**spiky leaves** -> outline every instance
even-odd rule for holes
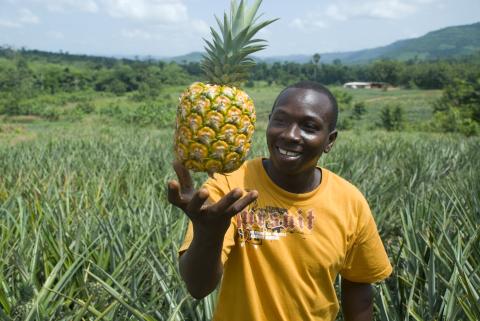
[[[214,28],[210,28],[212,36],[212,41],[205,40],[207,46],[205,48],[207,52],[202,63],[202,68],[206,75],[209,82],[222,85],[237,85],[248,78],[249,71],[256,63],[248,56],[253,53],[261,50],[266,47],[265,40],[252,38],[258,31],[277,20],[258,21],[261,15],[257,15],[258,10],[262,0],[255,0],[252,6],[247,7],[245,1],[241,0],[239,4],[234,0],[231,3],[230,15],[224,14],[223,21],[215,16],[220,30],[219,34]]]

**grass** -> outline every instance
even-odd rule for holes
[[[94,113],[73,121],[46,122],[42,120],[15,122],[11,118],[2,120],[0,134],[0,294],[0,320],[210,320],[215,301],[213,296],[201,301],[191,299],[181,281],[177,269],[177,253],[187,221],[182,213],[168,204],[165,193],[166,182],[174,176],[172,169],[171,127],[132,125]],[[479,320],[480,254],[477,246],[480,236],[478,151],[480,147],[480,138],[415,132],[392,133],[364,130],[361,126],[350,131],[341,131],[335,149],[320,161],[323,165],[353,182],[364,192],[370,203],[395,271],[389,280],[376,287],[375,313],[378,320]],[[260,119],[251,156],[266,155],[264,133],[267,115],[276,92],[253,87],[249,92],[255,99]],[[390,99],[385,93],[356,91],[353,99]],[[431,94],[413,91],[411,101]],[[401,101],[408,100],[407,92],[395,91]],[[205,179],[205,175],[194,175],[197,186]]]

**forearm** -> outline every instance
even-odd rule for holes
[[[207,238],[197,234],[193,239],[187,251],[180,256],[179,263],[180,273],[187,286],[187,288],[192,296],[198,299],[205,297],[215,289],[223,274],[223,266],[221,262],[221,256],[223,241],[223,237],[211,237]]]
[[[343,278],[341,283],[342,291],[341,293],[342,297],[342,309],[345,321],[373,321],[373,291],[371,285],[366,283],[358,283],[349,281]]]

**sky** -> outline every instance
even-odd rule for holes
[[[164,57],[181,55],[196,51],[203,51],[203,38],[210,39],[209,26],[216,26],[214,15],[221,16],[230,8],[230,0],[0,0],[0,46],[82,54],[109,56],[141,56]],[[397,40],[419,37],[431,31],[450,26],[469,24],[480,21],[480,0],[295,0],[263,0],[260,11],[265,19],[280,19],[258,33],[257,37],[268,41],[268,47],[256,55],[261,56],[273,56],[351,51],[387,45]]]

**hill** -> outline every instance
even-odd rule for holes
[[[401,61],[415,59],[419,61],[459,58],[480,54],[480,22],[468,25],[449,27],[427,33],[423,36],[417,38],[401,40],[386,46],[349,52],[321,53],[321,63],[331,63],[338,59],[344,64],[364,64],[375,60],[384,58]],[[20,53],[31,61],[45,61],[51,63],[96,63],[112,65],[121,59],[125,62],[144,61],[159,61],[180,63],[201,62],[203,52],[192,52],[185,55],[170,57],[146,56],[118,56],[106,57],[72,54],[65,52],[55,53],[36,50],[17,50],[7,47],[0,47],[0,57],[8,57],[16,53]],[[282,62],[308,63],[313,55],[294,55],[263,57],[253,57],[256,61],[269,63]]]
[[[349,52],[321,53],[321,61],[324,63],[331,63],[338,58],[345,64],[356,64],[367,63],[373,60],[383,58],[404,61],[412,59],[425,60],[429,60],[441,58],[456,58],[473,54],[480,51],[480,22],[474,24],[449,27],[427,33],[423,36],[416,38],[401,40],[393,43],[386,46]],[[270,63],[287,61],[291,62],[304,63],[311,61],[311,55],[286,55],[288,56],[255,57],[256,61]],[[164,58],[161,60],[181,62],[200,61],[202,53],[198,52],[194,52],[186,55],[168,58]]]
[[[470,55],[480,51],[480,22],[474,24],[468,25],[449,27],[427,33],[426,35],[416,38],[397,41],[387,46],[352,52],[324,54],[321,59],[325,62],[330,62],[336,59],[340,59],[346,63],[363,63],[368,62],[374,59],[387,58],[395,60],[404,61],[411,59],[428,60],[442,58],[450,58]]]

